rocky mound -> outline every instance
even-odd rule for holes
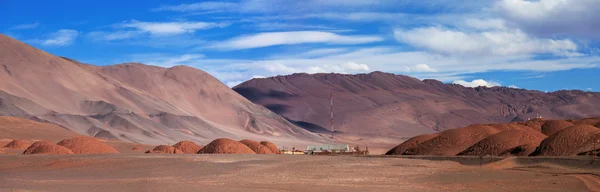
[[[534,152],[536,148],[546,137],[545,135],[539,132],[532,130],[528,131],[524,130],[515,129],[513,130],[504,131],[488,137],[478,142],[472,146],[457,155],[472,155],[481,156],[490,155],[494,156],[503,155],[509,155],[526,156]]]
[[[100,141],[95,138],[82,136],[84,137],[78,137],[70,139],[63,140],[56,144],[66,147],[72,151],[76,154],[107,154],[120,153],[116,149],[112,147],[107,144]]]
[[[425,135],[420,135],[409,139],[388,151],[385,155],[400,155],[404,154],[407,150],[416,147],[422,143],[431,139],[438,136],[440,134],[427,134]]]
[[[151,150],[146,151],[145,153],[162,154],[185,154],[184,152],[171,146],[165,145],[160,145]]]
[[[34,143],[26,149],[23,153],[24,154],[74,154],[74,152],[67,148],[47,141],[39,141]]]
[[[540,145],[532,155],[547,156],[567,156],[576,155],[582,152],[589,151],[592,144],[594,140],[600,139],[600,130],[596,127],[588,125],[575,125],[559,131],[551,135],[547,138],[542,141]],[[600,146],[596,147],[600,148]]]
[[[453,156],[465,150],[476,143],[490,136],[500,132],[495,128],[490,126],[484,125],[472,125],[467,127],[449,130],[439,133],[439,135],[422,143],[416,147],[406,150],[402,155],[430,155]]]
[[[275,144],[268,141],[261,141],[260,144],[266,147],[271,150],[274,154],[279,154],[280,152],[278,148]]]
[[[546,135],[549,136],[563,129],[575,125],[572,123],[567,121],[559,120],[548,120],[550,121],[546,121],[541,127],[541,132]]]
[[[579,120],[575,122],[575,124],[580,125],[591,125],[593,126],[597,124],[600,124],[600,118],[584,118],[586,119]]]
[[[186,154],[194,154],[198,153],[199,150],[202,149],[202,146],[198,145],[195,143],[191,141],[181,141],[172,146]]]
[[[198,153],[201,154],[256,154],[254,151],[247,146],[237,141],[225,138],[220,138],[213,141],[201,149]]]
[[[239,142],[247,146],[251,149],[257,154],[273,154],[273,151],[265,146],[256,141],[246,139],[239,141]]]
[[[4,148],[19,149],[25,149],[29,147],[31,143],[27,141],[23,140],[14,140],[4,146]]]

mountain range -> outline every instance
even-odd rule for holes
[[[76,133],[109,139],[151,144],[162,144],[175,143],[182,140],[191,140],[200,143],[206,143],[220,137],[239,139],[270,140],[279,144],[292,143],[321,142],[324,137],[302,129],[260,105],[254,104],[234,91],[206,72],[188,66],[177,66],[170,68],[165,68],[134,63],[129,63],[107,66],[97,66],[81,63],[71,59],[56,56],[30,46],[4,35],[0,35],[0,115],[22,117],[57,124]]]
[[[253,102],[262,105],[305,129],[320,133],[330,132],[330,94],[333,95],[335,137],[346,142],[359,142],[366,140],[384,143],[417,135],[437,132],[449,129],[463,127],[473,124],[502,123],[529,120],[539,116],[549,119],[577,119],[600,116],[600,93],[575,90],[551,92],[547,93],[538,91],[503,87],[482,87],[470,88],[454,84],[445,84],[439,81],[430,79],[420,80],[412,77],[376,71],[368,74],[307,74],[303,73],[265,78],[257,78],[240,84],[233,89]]]

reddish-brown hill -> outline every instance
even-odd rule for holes
[[[59,142],[56,144],[65,147],[69,149],[76,154],[108,154],[119,153],[117,150],[107,144],[100,141],[95,138],[84,136],[78,137],[70,139],[66,139]]]
[[[80,134],[95,137],[145,143],[173,143],[183,140],[191,140],[209,142],[209,138],[228,137],[232,138],[271,139],[294,142],[303,141],[317,142],[323,140],[320,136],[298,127],[276,114],[259,105],[254,104],[238,94],[206,72],[191,67],[179,66],[165,68],[132,63],[101,67],[80,63],[74,60],[55,56],[30,46],[4,35],[0,34],[0,89],[0,116],[14,116],[54,123]]]
[[[586,119],[579,120],[575,122],[575,124],[580,125],[592,125],[592,126],[600,123],[600,118],[584,118]]]
[[[575,125],[572,123],[567,121],[559,120],[548,120],[550,121],[546,121],[541,127],[541,132],[546,135],[549,136],[563,129]]]
[[[198,153],[201,154],[256,154],[254,151],[247,146],[237,141],[225,138],[220,138],[213,141],[207,145],[202,148]]]
[[[71,150],[65,147],[46,141],[39,141],[34,143],[26,149],[23,153],[24,154],[52,154],[61,155],[70,154],[74,154]]]
[[[414,148],[426,141],[427,141],[438,136],[440,134],[424,134],[426,135],[422,135],[416,136],[404,142],[393,148],[386,153],[386,155],[401,155],[405,153],[408,149]]]
[[[266,147],[271,150],[274,154],[280,154],[280,152],[278,148],[274,143],[267,141],[261,141],[260,144]]]
[[[181,141],[172,146],[186,154],[195,154],[203,147],[191,141]]]
[[[260,154],[273,154],[273,151],[260,143],[256,141],[246,139],[239,141],[239,142],[247,146],[255,152],[255,153]]]
[[[23,140],[13,140],[4,146],[4,148],[19,149],[25,149],[32,144],[30,142]]]
[[[421,80],[411,77],[380,72],[373,72],[368,74],[349,75],[345,74],[296,74],[266,78],[253,79],[236,86],[234,90],[254,102],[266,107],[308,130],[315,132],[328,132],[330,122],[329,117],[329,95],[333,92],[335,109],[335,131],[339,138],[345,137],[363,139],[361,140],[395,141],[421,134],[426,134],[476,124],[517,122],[535,118],[539,114],[545,118],[556,119],[582,118],[596,116],[600,116],[600,100],[600,93],[577,91],[560,91],[548,93],[537,91],[499,87],[488,88],[484,87],[468,88],[453,84],[447,84],[434,80]],[[538,130],[541,130],[535,119],[526,124]]]
[[[431,155],[454,156],[480,141],[490,136],[500,132],[500,131],[491,126],[485,125],[473,125],[464,128],[452,129],[441,132],[438,136],[425,141],[412,148],[406,150],[403,154],[406,155]]]
[[[508,130],[495,134],[484,139],[478,142],[457,155],[474,155],[478,156],[483,155],[490,155],[494,156],[503,155],[509,155],[526,156],[534,152],[536,148],[546,137],[545,135],[532,129],[531,130],[519,129],[515,129],[511,130]]]
[[[593,149],[593,145],[595,141],[600,140],[600,129],[596,127],[589,125],[585,125],[576,125],[569,127],[563,129],[549,136],[541,142],[540,146],[536,150],[532,155],[545,156],[566,156],[577,155],[583,152],[596,150],[600,148],[600,145],[596,144],[596,149]]]

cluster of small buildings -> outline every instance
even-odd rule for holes
[[[281,150],[282,154],[299,155],[303,154],[306,155],[368,155],[368,147],[364,150],[360,150],[360,148],[358,147],[352,148],[347,144],[329,144],[325,145],[317,145],[307,146],[306,150],[302,151],[294,149],[290,150]]]

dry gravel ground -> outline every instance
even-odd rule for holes
[[[529,158],[485,159],[484,162],[497,161],[480,166],[478,157],[365,157],[331,156],[277,155],[170,155],[148,154],[110,154],[106,155],[0,155],[0,191],[134,191],[320,191],[417,191],[421,192],[434,191],[593,191],[600,190],[597,176],[591,173],[600,174],[600,162],[590,164],[590,160],[583,158]]]

